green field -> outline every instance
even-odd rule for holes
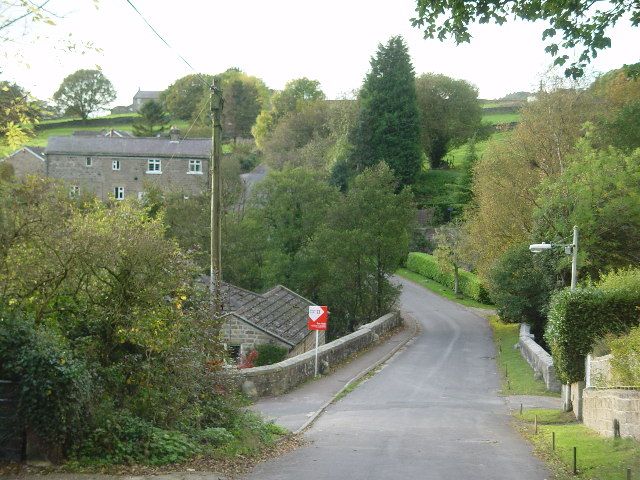
[[[511,134],[510,130],[503,132],[496,132],[488,139],[476,142],[475,146],[478,157],[482,156],[488,144],[492,141],[503,141],[509,138]],[[468,144],[464,144],[449,151],[446,156],[446,160],[456,168],[460,166],[468,150]]]
[[[520,113],[486,113],[488,114],[483,114],[482,121],[493,125],[506,124],[517,122],[519,122],[521,117]]]
[[[524,411],[522,416],[516,415],[519,421],[520,430],[534,445],[538,454],[547,462],[559,479],[579,478],[605,480],[627,479],[627,469],[631,469],[632,479],[640,478],[640,443],[631,439],[617,439],[600,437],[596,432],[577,422],[569,415],[556,411],[534,409]],[[573,477],[573,450],[576,446],[578,475]],[[538,433],[536,433],[533,421],[536,414],[538,418]],[[555,450],[553,450],[552,437],[554,432],[556,440]]]

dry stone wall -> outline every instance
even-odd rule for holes
[[[266,366],[240,370],[230,370],[229,374],[239,389],[252,396],[262,397],[282,394],[313,377],[315,372],[315,351],[313,350],[275,364]],[[337,364],[354,354],[364,349],[377,341],[379,337],[402,324],[402,319],[399,312],[393,312],[363,326],[357,331],[321,346],[318,350],[318,363],[326,368]]]

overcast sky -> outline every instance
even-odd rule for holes
[[[8,58],[3,59],[2,78],[14,81],[28,89],[39,98],[50,98],[65,76],[81,68],[100,66],[119,94],[115,104],[128,105],[137,90],[162,90],[178,78],[192,72],[176,55],[183,55],[198,72],[217,73],[234,66],[263,79],[270,88],[281,89],[288,80],[304,76],[318,80],[329,99],[347,95],[359,88],[378,44],[399,33],[407,41],[416,73],[434,72],[468,80],[478,87],[482,98],[498,98],[509,92],[534,90],[551,63],[550,57],[544,53],[541,38],[545,23],[510,22],[504,26],[486,25],[474,27],[472,44],[457,46],[451,41],[424,40],[420,31],[411,27],[410,20],[414,13],[415,0],[325,0],[321,2],[305,0],[178,0],[131,0],[172,47],[172,51],[154,35],[125,0],[99,0],[97,10],[91,0],[51,0],[49,4],[54,10],[65,14],[54,27],[30,26],[30,34],[23,37],[14,31],[15,43],[2,45]],[[602,72],[638,61],[640,29],[629,27],[628,22],[612,31],[613,47],[600,55],[593,65],[593,70]],[[71,32],[74,41],[93,42],[101,51],[64,50],[65,40]]]

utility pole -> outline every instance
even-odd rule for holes
[[[572,258],[571,281],[571,290],[575,290],[577,283],[577,271],[578,249],[578,242],[579,238],[578,227],[574,225],[573,232],[573,241],[571,250]]]
[[[223,106],[222,90],[216,86],[215,79],[211,86],[210,94],[212,126],[212,144],[210,164],[210,179],[211,207],[210,211],[211,219],[211,235],[210,292],[215,315],[221,314],[221,282],[222,278],[221,257],[221,210],[222,190],[221,167],[221,152],[222,130],[221,118]]]

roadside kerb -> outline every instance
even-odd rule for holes
[[[354,383],[358,381],[366,375],[377,368],[381,365],[386,362],[411,340],[413,340],[418,334],[420,330],[418,322],[410,315],[402,311],[401,316],[405,321],[409,321],[413,323],[413,330],[412,334],[394,348],[383,357],[373,364],[364,369],[347,382],[341,389],[326,402],[299,428],[293,432],[293,436],[299,434],[309,428],[326,409],[330,405],[335,402],[338,397]]]

